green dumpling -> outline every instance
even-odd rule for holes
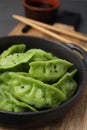
[[[45,51],[41,49],[31,49],[26,52],[27,53],[33,53],[34,51],[34,54],[31,60],[32,61],[45,61],[50,60],[58,58],[51,53]]]
[[[11,55],[15,53],[21,53],[25,51],[26,45],[24,44],[18,44],[10,46],[7,50],[6,50],[1,53],[0,58],[3,58],[9,55]]]
[[[45,61],[40,61],[32,62],[28,65],[30,66],[29,73],[30,75],[35,78],[43,81],[54,81],[64,75],[68,68],[73,65],[73,64],[65,60],[60,59],[56,59],[54,60],[47,61],[43,62]]]
[[[68,68],[74,65],[70,62],[62,59],[60,59],[52,54],[41,49],[30,49],[25,52],[25,49],[26,45],[24,44],[16,44],[18,45],[13,45],[6,50],[1,53],[0,58],[0,110],[16,112],[27,112],[25,111],[33,112],[37,112],[38,110],[42,110],[52,108],[57,106],[64,102],[72,96],[75,92],[77,88],[77,84],[73,77],[77,70],[75,70],[70,73],[68,72]]]
[[[0,83],[0,110],[2,110],[14,112],[23,112],[27,110],[28,111],[32,112],[36,112],[37,110],[28,104],[25,103],[18,100],[12,95],[10,95],[12,94],[8,92],[11,92],[4,89],[7,88],[4,86],[8,86],[7,87],[9,86],[5,85],[4,84],[3,82],[1,85]]]
[[[25,63],[29,62],[30,58],[31,59],[34,54],[35,53],[26,54],[28,53],[17,53],[10,55],[6,57],[0,59],[0,70],[8,69],[13,68],[23,63]]]
[[[70,73],[68,72],[62,77],[60,79],[57,83],[53,84],[53,86],[61,90],[66,96],[68,98],[72,96],[73,96],[73,95],[75,92],[77,88],[77,84],[73,77],[76,73],[77,71],[77,69],[74,70]]]
[[[28,77],[15,73],[11,72],[8,74],[12,77],[11,78],[9,85],[10,85],[12,94],[17,98],[22,101],[29,104],[34,106],[34,107],[38,109],[49,108],[54,107],[58,105],[64,101],[66,100],[66,96],[59,90],[53,86],[46,84],[45,84],[42,82],[38,80],[33,79],[33,78]]]

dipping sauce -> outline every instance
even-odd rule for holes
[[[58,9],[60,6],[59,0],[23,0],[23,3],[26,17],[29,18],[39,21],[50,24],[54,23],[56,21]]]
[[[28,2],[28,6],[29,5],[33,7],[42,8],[48,8],[53,7],[53,5],[46,2]]]

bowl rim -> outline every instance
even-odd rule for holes
[[[46,2],[47,4],[47,2],[53,5],[52,7],[44,8],[33,7],[33,6],[27,4],[27,0],[22,0],[22,2],[25,8],[29,10],[36,11],[41,11],[45,12],[48,11],[52,11],[59,8],[60,7],[60,3],[59,0],[55,0],[56,4],[54,6],[51,1],[50,3],[49,0],[42,0],[42,2]],[[41,0],[36,0],[39,1],[41,2]],[[54,3],[54,0],[53,1]]]
[[[21,115],[26,116],[31,115],[29,116],[33,115],[32,116],[38,115],[42,115],[47,113],[51,113],[51,112],[59,110],[64,108],[68,106],[66,105],[70,105],[69,104],[77,99],[85,86],[86,82],[86,74],[87,74],[85,70],[85,68],[83,72],[84,77],[84,81],[83,79],[81,83],[83,84],[79,85],[80,86],[76,93],[69,99],[65,102],[55,107],[49,109],[36,112],[13,112],[0,110],[0,114],[3,113],[1,114],[6,114],[20,116]],[[66,48],[70,53],[71,49],[68,47],[64,45],[66,44],[62,44],[56,41],[54,41],[51,39],[38,37],[36,36],[25,36],[19,35],[21,36],[5,36],[1,38],[0,39],[6,38],[10,38],[8,39],[13,38],[22,38],[20,37],[28,38],[28,37],[32,38],[39,39],[52,42],[57,45],[61,45],[59,46]],[[80,62],[83,68],[84,68],[84,64],[80,58],[79,56],[79,58]],[[78,54],[77,56],[75,53],[72,54],[78,58]]]

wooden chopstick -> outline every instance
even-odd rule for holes
[[[73,42],[71,40],[64,38],[61,36],[48,30],[44,28],[39,26],[40,25],[37,25],[29,20],[30,19],[17,15],[13,15],[13,19],[14,18],[32,27],[48,35],[49,36],[50,36],[60,41],[60,42],[64,42],[68,43]]]
[[[51,30],[46,30],[48,29],[41,27],[38,23],[38,25],[33,22],[32,23],[30,19],[29,21],[29,19],[22,16],[17,15],[13,15],[13,18],[17,19],[15,20],[19,20],[19,21],[24,23],[42,32],[45,34],[47,34],[47,35],[52,37],[56,39],[61,42],[66,43],[72,43],[78,45],[78,43],[74,43],[70,40],[63,37],[55,33],[50,31]],[[83,48],[86,52],[87,50],[87,48],[86,48],[79,44],[80,47]]]
[[[64,34],[78,39],[85,41],[87,41],[87,36],[84,36],[83,34],[76,32],[71,32],[66,30],[60,29],[62,28],[57,28],[53,26],[47,24],[34,20],[28,18],[28,20],[31,20],[29,21],[35,24],[41,26],[39,27],[43,27],[50,30]],[[15,16],[14,14],[13,17]],[[16,14],[16,16],[17,16],[17,15]]]

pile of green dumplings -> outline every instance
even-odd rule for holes
[[[77,87],[77,84],[74,78],[75,73],[76,75],[77,69],[72,70],[74,71],[68,72],[68,69],[74,65],[71,62],[61,59],[55,56],[51,53],[45,51],[41,49],[32,49],[26,50],[26,45],[24,44],[17,44],[11,46],[0,54],[0,110],[16,112],[35,112],[52,108],[57,106],[68,100],[69,98],[73,96],[76,91]]]

